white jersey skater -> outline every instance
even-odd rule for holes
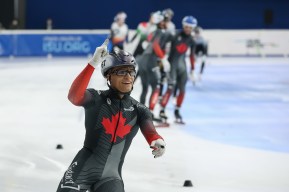
[[[120,26],[115,22],[113,22],[111,28],[113,34],[112,39],[113,42],[116,43],[120,42],[124,42],[127,36],[128,32],[128,28],[127,24],[122,24],[124,25]]]

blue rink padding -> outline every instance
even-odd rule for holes
[[[49,55],[54,56],[86,56],[94,52],[96,47],[102,44],[104,40],[108,37],[108,34],[67,34],[63,33],[59,34],[18,34],[0,35],[0,56],[45,56]],[[111,46],[109,44],[109,49]]]
[[[228,67],[225,65],[210,65],[206,67],[202,81],[193,86],[191,82],[187,84],[187,90],[185,100],[181,112],[186,123],[184,130],[196,136],[206,139],[226,144],[272,151],[289,153],[289,62],[281,64],[276,63],[272,64],[246,64],[235,65]]]
[[[12,35],[8,35],[2,34],[4,35],[0,35],[0,56],[10,56],[13,52],[13,37]]]

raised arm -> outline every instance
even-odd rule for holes
[[[86,89],[96,66],[101,63],[106,56],[108,52],[107,50],[107,46],[109,41],[107,38],[100,47],[97,47],[93,56],[86,67],[85,68],[77,77],[73,82],[71,86],[69,91],[68,98],[74,105],[81,106],[83,105],[91,99],[91,95],[90,94]]]
[[[94,70],[94,67],[89,64],[84,68],[84,69],[77,77],[73,82],[70,88],[68,96],[69,101],[73,104],[77,106],[81,106],[83,105],[91,99],[91,96],[89,92],[86,92],[86,89],[89,83],[89,82]]]

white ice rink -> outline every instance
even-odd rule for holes
[[[223,59],[211,58],[205,69],[203,79],[194,86],[189,82],[187,86],[187,93],[181,112],[187,124],[183,126],[175,125],[172,118],[169,120],[172,124],[170,128],[158,128],[158,132],[163,136],[167,144],[167,152],[162,158],[154,159],[148,146],[142,134],[138,133],[127,155],[123,168],[123,176],[126,192],[183,192],[187,191],[198,192],[289,192],[289,58],[245,58],[241,59],[231,58]],[[82,146],[84,138],[84,128],[83,109],[72,105],[67,99],[67,94],[72,81],[86,65],[87,58],[56,58],[50,59],[42,58],[2,59],[0,61],[0,192],[55,192],[61,178],[75,155]],[[106,88],[105,82],[97,70],[92,79],[90,86],[100,90]],[[138,100],[140,94],[141,85],[138,78],[132,95]],[[173,107],[171,99],[166,113],[172,117]],[[183,187],[184,180],[191,180],[194,187]],[[56,150],[56,144],[62,144],[64,149]]]

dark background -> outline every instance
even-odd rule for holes
[[[10,23],[14,17],[14,13],[13,12],[14,8],[13,6],[14,4],[12,0],[0,0],[0,21],[5,28],[8,28],[10,24]]]
[[[54,28],[59,29],[109,29],[114,17],[118,11],[124,11],[128,14],[127,23],[131,29],[135,29],[139,22],[147,20],[149,15],[152,11],[161,10],[165,8],[172,8],[175,13],[173,20],[178,28],[181,28],[181,21],[184,16],[189,15],[195,16],[202,27],[208,29],[289,29],[289,0],[197,0],[125,0],[107,0],[105,1],[91,0],[17,0],[23,2],[19,10],[20,12],[19,17],[22,28],[33,29],[44,29],[46,25],[46,19],[50,17],[53,21]],[[15,14],[13,11],[13,0],[0,0],[0,21],[6,28]]]

